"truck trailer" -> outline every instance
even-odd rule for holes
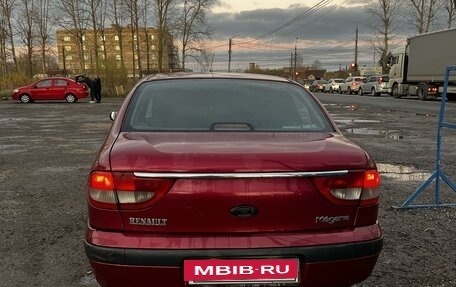
[[[443,92],[446,69],[448,65],[456,65],[456,28],[443,30],[419,35],[407,39],[406,47],[395,51],[390,61],[389,85],[390,89],[390,95],[396,98],[407,96],[417,96],[420,100],[434,99],[440,96]],[[449,85],[447,94],[456,95],[456,74],[450,74]]]

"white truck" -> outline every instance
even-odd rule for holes
[[[391,96],[398,98],[405,96],[417,96],[420,100],[434,99],[442,95],[447,65],[456,65],[456,28],[444,30],[423,34],[408,39],[405,48],[395,51],[390,62],[390,70],[389,91]],[[447,93],[452,95],[456,94],[456,73],[450,73],[449,86]]]

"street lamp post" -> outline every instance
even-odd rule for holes
[[[231,71],[231,63],[232,47],[232,39],[235,37],[240,35],[240,33],[238,33],[234,35],[229,38],[229,44],[228,57],[229,55],[228,62],[228,73],[232,72]]]
[[[297,73],[297,42],[299,38],[297,36],[295,44],[294,61],[294,73],[293,77],[295,81],[297,78],[296,71]]]

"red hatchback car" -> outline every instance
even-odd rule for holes
[[[103,286],[157,286],[170,287],[223,285],[228,286],[350,286],[365,279],[371,274],[382,248],[382,231],[377,221],[380,178],[375,163],[365,151],[345,138],[320,103],[302,86],[285,78],[247,74],[174,74],[150,76],[138,83],[126,98],[120,110],[111,114],[114,123],[93,165],[88,181],[88,225],[85,241],[85,249],[97,281]]]
[[[28,103],[37,100],[65,100],[69,103],[73,103],[82,98],[86,98],[89,94],[87,88],[82,84],[78,83],[71,79],[62,77],[53,77],[40,80],[28,86],[21,87],[14,89],[11,95],[12,99],[19,100],[23,103]]]

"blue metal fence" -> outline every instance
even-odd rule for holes
[[[437,157],[435,166],[435,170],[429,178],[398,208],[404,209],[407,208],[418,208],[441,207],[445,207],[456,206],[456,203],[446,203],[442,201],[441,194],[441,181],[447,184],[452,190],[456,192],[456,186],[444,172],[442,169],[442,132],[443,128],[456,129],[456,124],[445,122],[445,111],[450,72],[452,71],[456,71],[456,66],[447,66],[446,70],[443,94],[442,95],[441,106],[438,125],[437,136]],[[433,203],[425,204],[413,204],[416,198],[420,196],[421,194],[434,180],[435,182],[435,194]]]

